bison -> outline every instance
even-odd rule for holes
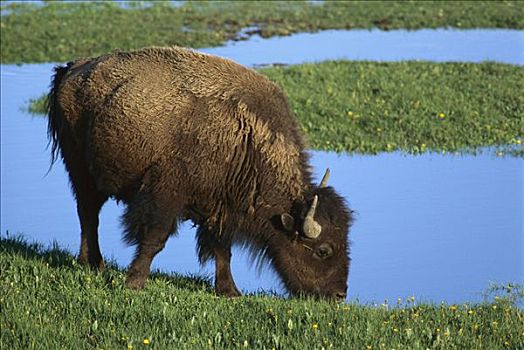
[[[215,289],[218,295],[240,296],[230,270],[231,246],[235,244],[249,248],[254,258],[271,264],[290,293],[332,298],[344,298],[346,294],[349,263],[348,231],[352,220],[351,213],[342,197],[326,184],[327,174],[320,185],[313,183],[305,142],[283,91],[261,74],[226,59],[178,47],[146,48],[129,52],[118,51],[95,58],[79,59],[55,68],[48,100],[48,130],[51,146],[51,165],[60,156],[64,162],[76,200],[81,229],[80,262],[102,270],[104,264],[98,241],[98,214],[108,197],[126,204],[122,220],[125,242],[138,247],[126,277],[126,286],[133,289],[142,289],[149,273],[152,259],[163,248],[168,237],[176,234],[178,223],[190,219],[197,228],[197,247],[200,263],[216,260]]]

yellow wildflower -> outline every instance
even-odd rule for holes
[[[318,324],[317,323],[313,323],[312,328],[314,329],[318,329]]]
[[[149,345],[150,344],[150,340],[147,338],[143,340],[143,344],[145,345]]]
[[[352,111],[348,111],[347,114],[347,116],[351,118],[352,116],[353,118],[353,112]]]
[[[445,114],[443,113],[439,113],[438,116],[440,119],[444,119],[445,118]]]
[[[473,310],[469,310],[468,313],[469,315],[473,315],[474,313],[474,311]]]
[[[452,311],[456,311],[457,310],[457,306],[456,305],[452,305],[451,307],[450,305],[450,310]]]

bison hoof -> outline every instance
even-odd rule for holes
[[[232,287],[221,287],[223,288],[218,287],[217,286],[215,290],[217,295],[221,296],[230,297],[238,297],[242,295],[235,286]]]
[[[106,266],[104,261],[102,258],[93,260],[84,257],[80,257],[79,256],[78,261],[81,265],[88,266],[92,269],[100,272],[105,270]]]
[[[125,286],[130,289],[135,290],[140,290],[144,288],[146,278],[141,277],[134,274],[128,274],[128,275],[125,282]]]
[[[99,259],[101,260],[97,262],[99,263],[94,264],[93,268],[94,268],[99,271],[104,271],[106,267],[105,263],[103,259]]]

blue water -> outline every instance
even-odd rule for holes
[[[374,28],[374,30],[328,30],[315,33],[300,33],[289,36],[264,39],[256,35],[246,41],[230,42],[227,46],[203,50],[209,53],[231,58],[244,65],[262,65],[270,63],[298,64],[300,63],[339,59],[382,61],[425,60],[437,62],[455,61],[468,62],[495,61],[504,63],[524,65],[524,31],[503,29],[475,29],[463,30],[441,29],[425,29],[413,31],[401,30],[382,31]]]
[[[407,156],[397,153],[382,154],[377,156],[339,155],[333,153],[313,152],[312,162],[318,177],[329,166],[333,171],[329,182],[345,197],[352,208],[357,211],[357,219],[351,232],[352,252],[349,298],[367,302],[380,302],[413,295],[422,300],[457,302],[482,300],[481,292],[492,282],[524,282],[523,235],[524,162],[521,158],[498,157],[489,152],[476,156],[426,154],[421,156]],[[64,168],[58,163],[46,177],[49,164],[45,118],[28,116],[20,108],[29,98],[39,96],[48,88],[52,64],[1,66],[1,233],[22,233],[27,237],[46,244],[55,240],[63,247],[77,253],[79,242],[79,228],[74,201],[70,193]],[[195,253],[194,232],[187,223],[154,261],[154,267],[166,271],[187,272],[212,275],[214,266],[199,267]],[[249,65],[277,62],[290,63],[322,59],[304,54],[301,41],[296,42],[296,49],[286,48],[287,57],[277,48],[266,49],[274,55],[263,60],[258,56],[266,42],[254,38],[250,47],[243,42],[205,51],[219,53]],[[124,209],[109,201],[102,210],[100,238],[103,254],[123,266],[129,265],[134,250],[122,244],[118,217]],[[264,269],[259,276],[244,254],[235,249],[233,253],[233,274],[239,288],[248,292],[264,289],[282,290],[270,269]],[[497,48],[483,56],[491,60],[499,60]],[[353,45],[343,45],[352,52]],[[386,40],[382,47],[392,46]],[[277,44],[281,38],[270,39]],[[516,37],[523,39],[521,30]]]

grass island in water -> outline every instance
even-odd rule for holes
[[[222,2],[188,1],[174,7],[169,1],[145,2],[129,2],[127,8],[114,1],[64,3],[48,1],[44,6],[28,3],[11,3],[2,1],[1,33],[1,63],[63,62],[74,58],[100,55],[116,49],[128,50],[149,46],[163,46],[176,45],[197,48],[221,45],[228,40],[244,39],[253,33],[266,37],[303,32],[313,32],[326,29],[380,28],[384,30],[394,29],[447,28],[524,28],[524,2],[520,1],[329,1],[318,3],[303,1],[238,1]],[[244,28],[252,28],[240,34]]]

